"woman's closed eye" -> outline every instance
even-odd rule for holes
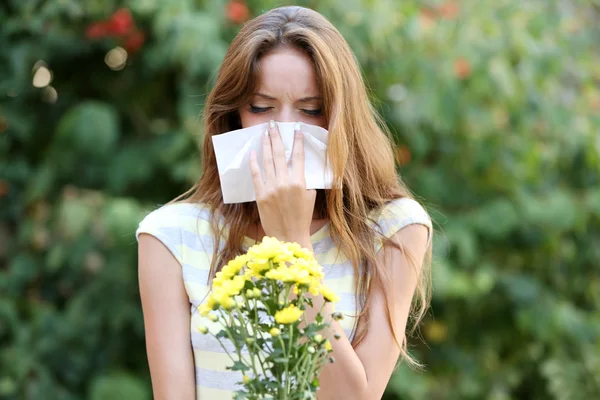
[[[308,115],[318,117],[316,116],[321,116],[322,111],[320,110],[322,109],[302,109],[301,111],[307,114]]]
[[[250,105],[250,112],[256,114],[264,113],[269,111],[270,110],[274,108],[272,107],[259,107],[252,105]],[[320,109],[301,109],[300,111],[310,116],[316,117],[321,116],[322,110]]]
[[[273,108],[274,107],[258,107],[251,105],[250,106],[250,112],[256,114],[267,112],[269,110]]]

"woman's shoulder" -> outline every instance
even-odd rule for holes
[[[429,241],[431,240],[432,232],[432,221],[427,211],[419,202],[414,199],[406,197],[402,197],[389,201],[381,207],[373,211],[371,218],[374,224],[374,228],[379,234],[389,238],[401,229],[409,225],[416,224],[422,225],[426,227],[429,233]]]
[[[210,208],[206,205],[201,203],[189,203],[179,202],[159,206],[153,210],[149,211],[139,224],[135,234],[138,242],[141,234],[148,234],[156,238],[165,245],[180,263],[183,263],[184,254],[190,249],[197,250],[200,245],[204,249],[211,240]]]
[[[430,224],[431,222],[429,215],[421,203],[412,198],[404,197],[390,200],[378,210],[377,215],[379,219],[412,219]]]
[[[140,222],[136,235],[137,237],[142,229],[180,228],[184,228],[192,223],[197,227],[198,220],[210,222],[210,210],[208,206],[201,203],[178,202],[176,203],[169,203],[150,210]]]

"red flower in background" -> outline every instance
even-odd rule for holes
[[[436,18],[436,14],[435,11],[430,8],[423,8],[419,10],[420,17],[423,18],[434,21],[433,20]]]
[[[426,30],[430,29],[431,28],[435,25],[436,19],[435,21],[436,16],[433,10],[426,8],[424,8],[419,11],[418,19],[420,26]]]
[[[130,53],[134,53],[138,51],[142,46],[145,40],[145,38],[144,34],[140,31],[135,31],[128,37],[126,39],[124,43],[124,48]]]
[[[227,4],[226,9],[226,14],[228,19],[233,22],[238,24],[244,22],[248,20],[249,14],[249,10],[247,5],[243,1],[239,0],[232,0]]]
[[[85,36],[89,39],[98,39],[106,37],[115,37],[120,39],[122,46],[130,53],[135,53],[140,49],[145,41],[145,37],[144,33],[137,29],[134,19],[129,9],[121,8],[114,12],[107,21],[94,22],[87,27],[85,31]]]
[[[9,192],[9,185],[6,181],[2,180],[0,180],[0,197],[2,197],[6,196]]]
[[[85,34],[86,37],[90,39],[94,39],[101,38],[106,36],[108,32],[107,29],[106,24],[102,22],[96,22],[98,23],[93,23],[89,25],[86,29]]]
[[[440,16],[445,19],[450,19],[454,18],[458,15],[459,11],[459,7],[458,6],[455,2],[449,1],[444,3],[438,7],[438,11]]]
[[[454,64],[454,70],[457,77],[461,79],[464,79],[471,75],[472,70],[471,66],[469,62],[466,58],[462,57],[458,59],[457,59]]]
[[[108,23],[108,32],[116,36],[121,37],[126,35],[130,33],[134,27],[134,23],[133,18],[129,10],[125,8],[121,8],[114,13],[111,17]]]

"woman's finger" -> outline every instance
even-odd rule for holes
[[[306,185],[305,178],[305,165],[304,142],[304,135],[300,128],[301,128],[298,122],[294,127],[294,139],[292,155],[292,172],[294,179],[299,181]]]
[[[288,175],[287,163],[285,157],[285,151],[280,133],[277,124],[272,119],[269,123],[269,133],[271,140],[272,153],[275,170],[275,175],[278,177],[284,177]]]
[[[250,167],[252,179],[256,197],[257,199],[262,196],[264,188],[264,183],[262,174],[260,170],[257,158],[256,152],[252,150],[250,157]]]
[[[267,128],[262,138],[263,165],[265,176],[266,183],[273,182],[276,176],[274,167],[272,150],[270,136],[270,130]]]

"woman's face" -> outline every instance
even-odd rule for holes
[[[239,110],[242,127],[244,128],[274,120],[280,122],[301,122],[322,127],[327,129],[327,122],[324,115],[322,99],[317,83],[316,74],[310,58],[302,52],[295,49],[286,48],[271,52],[261,58],[260,63],[261,69],[259,87],[258,91],[251,97],[250,102]]]

